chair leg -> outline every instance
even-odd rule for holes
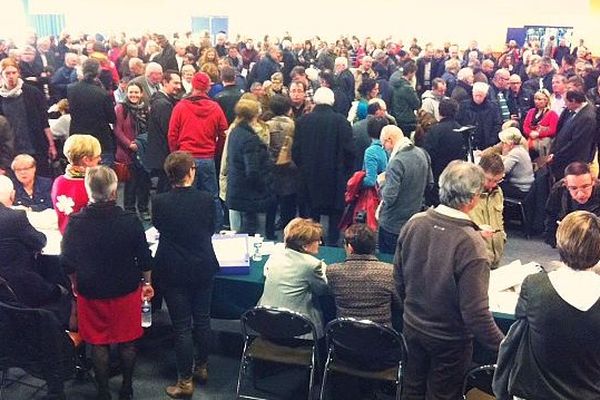
[[[238,380],[236,390],[236,399],[240,398],[241,387],[242,379],[244,378],[247,366],[247,355],[246,355],[248,344],[248,337],[244,342],[244,347],[243,349],[241,361],[239,369]]]
[[[3,398],[3,393],[6,377],[8,370],[9,369],[4,369],[1,371],[0,380],[0,400],[4,399]]]
[[[329,369],[329,368],[331,357],[329,353],[328,355],[325,366],[324,367],[323,374],[323,378],[321,384],[321,388],[320,393],[319,400],[323,400],[324,398]]]

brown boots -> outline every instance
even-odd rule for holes
[[[193,373],[193,377],[196,381],[196,382],[200,384],[204,384],[208,381],[208,376],[207,363],[205,363],[200,365],[196,365],[196,366]]]
[[[187,379],[179,379],[175,385],[169,386],[165,389],[168,396],[175,399],[189,398],[193,395],[194,389],[194,385],[193,378],[191,377]]]

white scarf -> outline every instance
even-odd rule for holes
[[[17,84],[14,88],[10,89],[9,89],[4,85],[3,84],[0,88],[0,96],[6,98],[15,98],[21,95],[22,93],[23,80],[19,78]]]

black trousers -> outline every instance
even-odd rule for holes
[[[146,170],[135,162],[134,164],[129,165],[130,173],[130,179],[125,183],[124,192],[124,206],[125,210],[136,211],[136,200],[137,202],[137,210],[141,213],[148,212],[149,199],[151,186],[150,176]]]
[[[462,386],[464,377],[469,368],[472,357],[473,349],[472,340],[454,341],[441,340],[423,334],[404,324],[404,333],[408,347],[408,358],[404,378],[403,400],[457,400],[462,399]]]

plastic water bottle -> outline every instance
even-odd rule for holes
[[[152,324],[152,307],[150,301],[146,299],[144,299],[141,310],[142,314],[142,320],[141,325],[143,328],[147,328],[151,326]]]
[[[255,234],[254,239],[254,250],[252,258],[253,261],[260,261],[262,260],[262,256],[261,249],[262,251],[263,238],[259,235],[261,234]]]

